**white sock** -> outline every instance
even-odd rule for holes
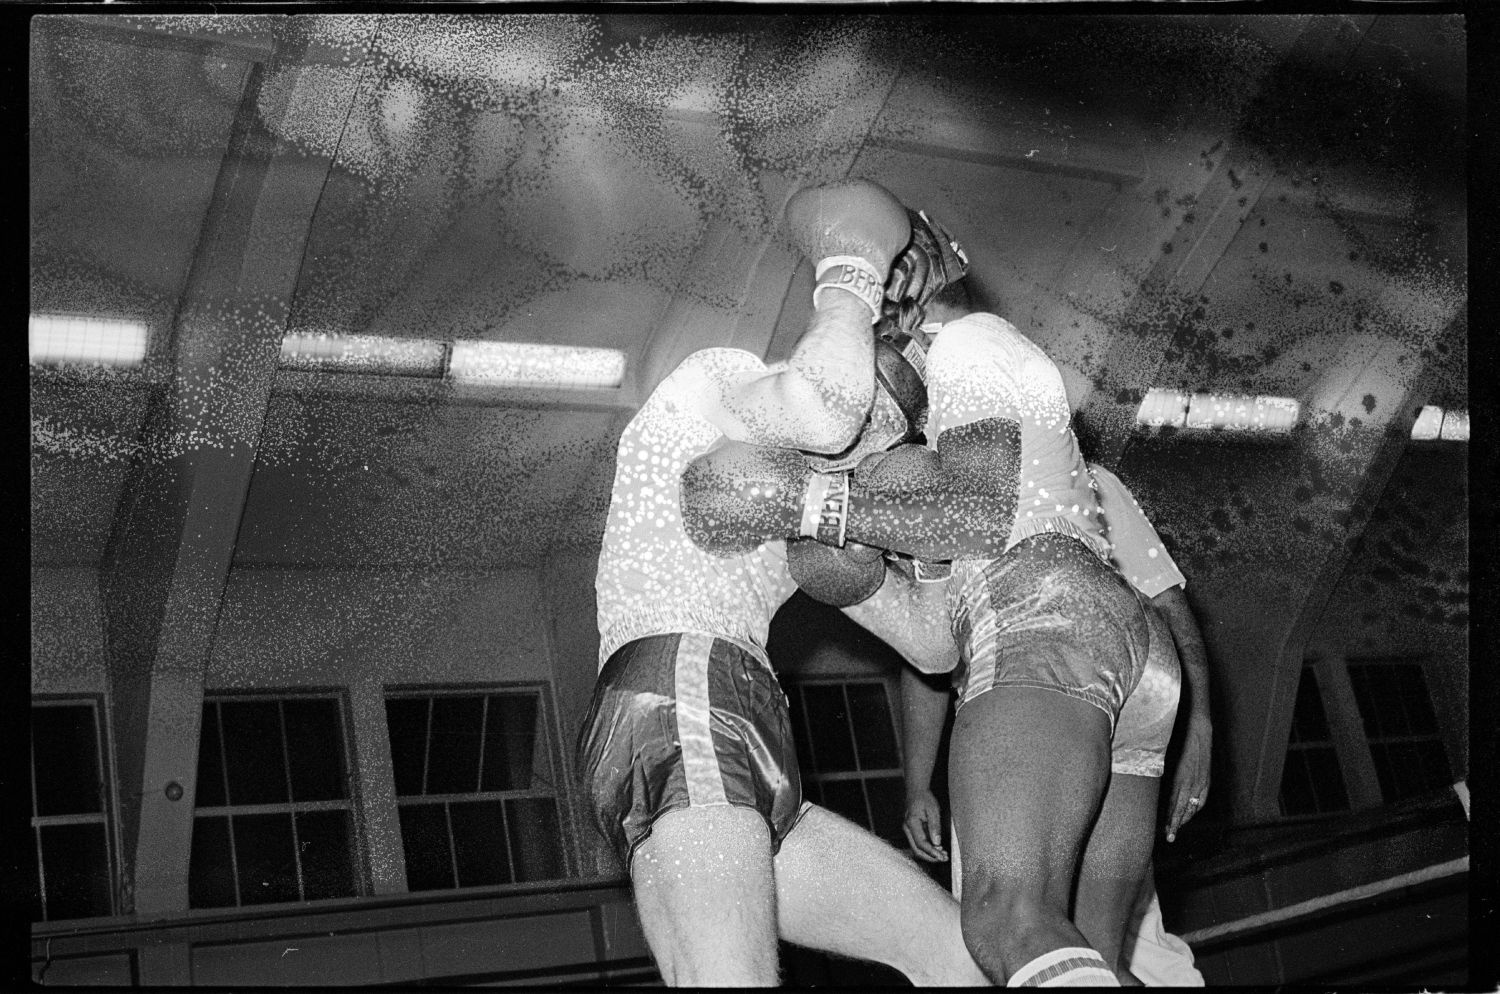
[[[1118,979],[1096,950],[1086,947],[1067,947],[1053,950],[1038,957],[1023,965],[1008,978],[1006,987],[1033,986],[1060,987],[1119,987]]]

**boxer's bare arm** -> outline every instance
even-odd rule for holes
[[[874,348],[868,309],[854,295],[832,292],[822,294],[809,326],[786,361],[733,379],[705,398],[702,415],[729,439],[764,445],[787,447],[820,453],[839,453],[851,445],[868,415],[874,392]]]
[[[852,474],[815,474],[800,454],[784,448],[727,441],[689,463],[682,477],[683,527],[698,546],[717,554],[736,554],[768,540],[809,536],[834,546],[853,541],[931,561],[999,556],[1007,545],[1016,511],[1020,446],[1019,425],[1005,418],[988,418],[946,430],[938,437],[936,451],[909,444],[861,464]]]
[[[1008,419],[988,418],[942,432],[933,451],[914,444],[900,447],[875,464],[869,472],[856,471],[851,479],[846,537],[868,544],[928,560],[995,557],[1004,552],[1013,526],[1017,504],[1021,442],[1018,424]]]
[[[903,667],[901,676],[903,764],[904,768],[905,802],[903,830],[915,854],[925,861],[948,861],[948,852],[945,846],[941,809],[932,790],[932,780],[948,710],[950,695],[945,688],[938,686],[909,667]]]
[[[912,237],[908,212],[890,192],[869,180],[855,179],[803,188],[786,203],[784,225],[787,233],[814,268],[813,312],[807,328],[787,361],[723,390],[709,419],[730,439],[831,454],[842,452],[854,442],[869,412],[874,394],[874,346],[871,326],[881,315],[883,291],[893,260]]]

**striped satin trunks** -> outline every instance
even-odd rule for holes
[[[801,815],[802,792],[786,697],[768,663],[738,643],[699,633],[648,636],[625,644],[613,653],[602,668],[580,738],[578,760],[592,818],[626,867],[658,817],[667,812],[691,807],[732,805],[754,808],[768,821],[774,853]]]
[[[953,680],[959,691],[959,707],[999,685],[1051,689],[1097,706],[1109,716],[1112,734],[1126,700],[1142,677],[1149,648],[1147,612],[1134,588],[1083,543],[1068,535],[1044,532],[1024,539],[963,583],[954,610],[954,634],[963,652]]]

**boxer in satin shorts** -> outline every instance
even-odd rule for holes
[[[957,565],[950,600],[955,638],[964,651],[954,682],[959,691],[958,708],[997,685],[1051,689],[1091,704],[1109,714],[1112,729],[1145,670],[1150,640],[1145,611],[1135,590],[1089,548],[1069,535],[1043,532],[1024,539],[974,573]]]
[[[596,823],[626,866],[661,814],[695,805],[731,804],[757,810],[768,820],[774,853],[805,809],[786,699],[768,662],[733,641],[697,633],[649,636],[631,641],[613,653],[601,672],[600,686],[584,722],[580,758]]]

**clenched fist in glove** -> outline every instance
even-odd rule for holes
[[[854,180],[801,189],[789,199],[785,212],[785,226],[798,248],[816,264],[816,285],[813,296],[815,308],[822,291],[836,288],[854,294],[870,308],[872,324],[880,319],[885,286],[893,259],[906,247],[912,235],[907,210],[892,194],[869,180]]]
[[[843,544],[843,516],[847,503],[847,473],[813,473],[801,452],[727,440],[687,465],[681,479],[681,502],[685,531],[700,548],[723,556],[747,553],[765,541],[804,534],[804,519],[813,523],[813,532],[834,546]],[[820,527],[820,518],[826,503],[831,518],[827,527]]]
[[[809,538],[787,540],[787,562],[790,574],[800,589],[816,600],[835,607],[848,607],[865,601],[878,591],[885,579],[886,568],[883,550],[853,542],[847,543],[842,549],[828,546]]]

